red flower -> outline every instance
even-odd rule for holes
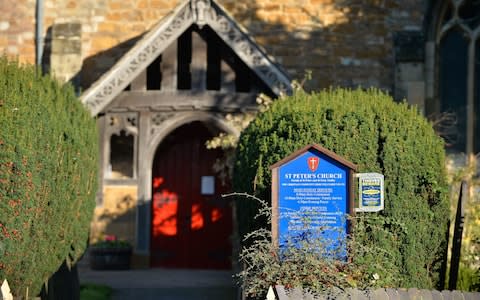
[[[112,241],[112,242],[117,240],[117,237],[114,235],[105,235],[104,240],[107,241]]]

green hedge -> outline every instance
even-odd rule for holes
[[[371,274],[378,273],[384,286],[428,288],[443,287],[440,274],[442,260],[446,250],[446,236],[449,211],[444,165],[444,155],[443,142],[435,133],[431,126],[417,111],[406,104],[393,102],[391,97],[377,90],[359,90],[332,89],[316,93],[296,92],[291,96],[276,100],[269,110],[261,114],[242,132],[237,150],[233,181],[235,191],[251,193],[262,199],[270,200],[271,178],[270,166],[276,162],[308,144],[317,143],[356,164],[361,172],[377,172],[385,175],[385,210],[380,213],[357,213],[354,233],[357,244],[370,245],[384,249],[379,253],[368,252],[355,257],[356,263],[370,270]],[[252,221],[259,207],[254,202],[239,198],[237,202],[237,211],[241,235],[265,225],[266,220]]]
[[[36,72],[33,66],[21,65],[1,56],[0,61],[0,251],[0,280],[7,279],[15,295],[24,296],[28,288],[30,295],[37,295],[42,286],[64,261],[74,263],[84,252],[88,238],[89,226],[93,213],[97,183],[97,135],[95,121],[77,98],[70,85],[63,86],[48,76],[43,76]]]

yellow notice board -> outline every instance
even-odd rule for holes
[[[355,176],[359,178],[359,187],[358,191],[359,199],[359,208],[356,209],[356,211],[365,212],[376,212],[380,211],[384,209],[384,176],[379,173],[359,173]]]

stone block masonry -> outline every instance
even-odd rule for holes
[[[81,70],[82,64],[81,41],[81,24],[77,23],[68,23],[66,24],[56,24],[52,26],[52,35],[51,48],[50,67],[51,73],[60,81],[65,82],[70,80]]]
[[[308,83],[307,88],[318,89],[333,85],[350,86],[375,86],[392,91],[395,81],[393,34],[402,30],[421,30],[426,7],[425,0],[398,0],[374,1],[351,0],[342,1],[322,0],[248,0],[244,1],[218,0],[239,24],[285,68],[292,78],[302,79],[306,69],[312,70],[313,80]],[[53,24],[79,23],[82,29],[80,42],[83,64],[81,78],[84,89],[109,68],[131,47],[134,41],[175,8],[181,1],[149,0],[122,1],[116,0],[87,0],[79,2],[68,0],[44,0],[44,22],[45,34]],[[18,57],[20,61],[33,63],[35,58],[34,30],[35,26],[35,0],[2,0],[2,10],[7,17],[0,22],[0,52]],[[67,60],[63,64],[75,64],[74,60]]]

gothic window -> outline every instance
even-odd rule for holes
[[[456,28],[449,31],[441,40],[439,47],[439,88],[440,108],[442,112],[450,114],[453,118],[452,127],[443,132],[448,147],[459,152],[465,151],[466,147],[466,134],[467,80],[468,46],[468,41],[462,30]]]
[[[134,143],[134,137],[131,135],[127,135],[123,129],[119,135],[113,134],[110,140],[110,167],[109,174],[111,179],[120,179],[133,178],[133,173]]]
[[[438,103],[436,110],[451,121],[449,127],[444,129],[441,133],[444,137],[446,142],[447,152],[472,154],[480,152],[480,27],[480,0],[446,0],[440,10],[436,37],[437,58],[436,85]]]
[[[105,179],[120,180],[136,178],[136,164],[135,160],[136,154],[137,126],[136,122],[137,118],[136,113],[131,113],[125,114],[119,113],[107,115],[106,140],[104,154],[107,159],[105,163]]]

